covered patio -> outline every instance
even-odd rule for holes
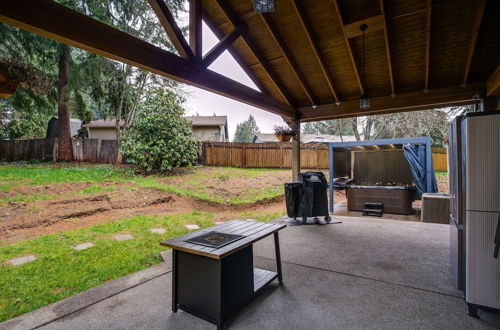
[[[276,13],[255,13],[250,0],[190,0],[188,43],[163,0],[148,0],[176,50],[176,55],[50,0],[0,1],[0,21],[82,49],[145,69],[157,74],[213,92],[282,116],[294,130],[293,155],[293,179],[300,173],[300,124],[304,122],[473,104],[485,112],[498,109],[500,89],[499,50],[498,43],[500,2],[491,0],[408,1],[404,0],[357,1],[277,0]],[[379,328],[390,329],[413,328],[496,328],[500,323],[498,315],[480,311],[480,319],[468,318],[462,292],[454,290],[450,276],[449,247],[449,226],[370,218],[339,217],[343,224],[316,226],[288,227],[282,231],[283,286],[274,283],[262,292],[230,325],[235,329],[306,329]],[[87,291],[0,324],[1,329],[43,328],[48,329],[113,329],[136,328],[159,329],[204,329],[216,327],[185,312],[171,313],[171,265],[167,255],[166,262]],[[255,90],[212,71],[208,67],[227,49],[260,90]],[[275,264],[272,240],[267,239],[256,245],[254,264],[265,269],[273,269]],[[203,54],[201,32],[203,20],[221,40],[215,47]],[[370,98],[371,106],[360,108],[360,96]],[[364,23],[366,27],[366,59],[364,53],[364,33],[359,30]]]
[[[407,222],[373,218],[338,217],[344,222],[337,225],[289,227],[281,232],[283,275],[283,285],[271,284],[229,325],[231,329],[331,329],[353,328],[357,329],[378,328],[390,329],[413,328],[425,329],[438,328],[471,328],[492,329],[500,325],[500,316],[480,311],[480,320],[468,316],[461,292],[453,288],[449,274],[449,226],[445,225]],[[216,327],[183,311],[172,313],[170,304],[171,286],[171,259],[168,250],[166,262],[111,282],[0,324],[1,329],[22,329],[40,327],[44,329],[80,329],[84,328],[103,329],[211,329]],[[258,267],[273,270],[275,266],[273,240],[268,238],[256,245],[254,261]]]

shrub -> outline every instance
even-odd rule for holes
[[[169,171],[177,167],[184,167],[194,164],[198,156],[197,143],[192,134],[191,124],[182,117],[184,110],[181,105],[182,100],[174,92],[157,88],[148,93],[143,105],[139,111],[133,125],[124,133],[120,149],[129,162],[137,165],[147,172],[156,171]]]

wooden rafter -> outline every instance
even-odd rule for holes
[[[316,99],[312,90],[305,78],[299,69],[298,66],[293,59],[289,50],[281,36],[279,34],[274,24],[270,18],[267,14],[259,14],[264,24],[271,35],[273,39],[276,43],[281,52],[284,56],[288,64],[291,68],[293,73],[307,96],[312,105],[316,105],[317,103]]]
[[[478,9],[473,23],[473,27],[471,33],[471,35],[467,52],[466,63],[462,84],[465,85],[467,82],[474,53],[478,35],[484,11],[486,4],[487,0],[478,0]]]
[[[17,27],[115,60],[126,63],[157,74],[185,83],[243,102],[288,118],[294,118],[296,113],[294,108],[283,103],[268,95],[264,94],[226,77],[207,69],[202,68],[191,61],[178,56],[73,10],[49,0],[26,0],[22,1],[0,1],[0,21]]]
[[[344,38],[345,43],[348,51],[349,57],[353,66],[355,76],[359,86],[361,94],[365,94],[365,90],[357,67],[356,62],[353,55],[349,40],[346,35],[344,28],[344,23],[337,0],[332,0],[337,14],[340,25]]]
[[[320,65],[321,70],[336,102],[339,102],[340,100],[335,87],[333,80],[330,75],[328,71],[324,60],[321,54],[313,37],[303,14],[304,10],[300,5],[298,0],[293,0],[292,3],[298,17],[303,30],[305,31],[308,40],[315,57]]]
[[[431,60],[431,29],[432,7],[432,0],[427,0],[427,11],[426,15],[425,34],[425,75],[424,90],[426,93],[429,89],[430,62]]]
[[[245,31],[242,35],[243,41],[250,50],[260,65],[263,69],[287,104],[292,106],[296,103],[294,101],[286,89],[272,69],[269,65],[264,57],[258,50],[254,43]],[[235,16],[225,2],[220,0],[215,0],[219,8],[226,17],[230,24],[234,27],[238,26],[242,24],[236,15]]]
[[[388,36],[388,32],[386,19],[385,14],[384,0],[380,0],[380,6],[381,14],[383,21],[383,28],[385,44],[385,47],[387,59],[389,75],[390,82],[392,94],[393,96],[396,94],[394,80],[393,74],[391,57],[390,50],[390,45]]]
[[[190,0],[189,15],[189,34],[190,46],[194,55],[197,60],[202,60],[202,0]]]
[[[202,66],[207,67],[211,65],[234,41],[241,36],[247,26],[243,24],[234,29],[227,35],[220,40],[218,44],[213,47],[203,58],[202,62]]]
[[[164,0],[147,0],[154,11],[170,40],[180,55],[181,56],[188,59],[193,59],[194,55],[189,45],[184,37],[173,16],[167,6]]]
[[[416,92],[401,93],[395,98],[388,96],[376,97],[371,99],[371,106],[369,110],[359,110],[359,101],[355,100],[344,101],[338,106],[334,104],[320,105],[316,109],[310,108],[300,108],[303,121],[325,120],[352,117],[399,112],[421,110],[460,105],[476,104],[480,101],[473,96],[485,87],[482,85],[473,85],[475,86],[445,88],[430,90],[427,94],[420,91]]]

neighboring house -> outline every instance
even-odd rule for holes
[[[273,133],[255,133],[252,143],[264,143],[279,142],[279,141],[275,134]]]
[[[105,120],[97,120],[83,125],[83,127],[86,127],[88,131],[88,138],[90,139],[113,140],[117,140],[116,129],[116,119],[107,119]],[[124,127],[124,120],[120,120],[120,127]]]
[[[318,143],[339,142],[356,141],[355,136],[342,136],[341,140],[341,137],[336,135],[320,134],[301,134],[301,143]],[[280,142],[277,138],[274,133],[256,133],[251,143],[261,143]]]
[[[208,141],[215,142],[224,142],[228,141],[228,135],[227,116],[217,116],[184,116],[183,118],[191,122],[193,135],[197,141],[202,142]]]
[[[50,119],[48,123],[47,128],[46,138],[59,137],[59,121],[58,117],[55,116]],[[72,137],[77,135],[79,130],[82,126],[82,121],[78,119],[70,118],[70,133]]]

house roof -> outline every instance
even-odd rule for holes
[[[356,141],[355,136],[342,136],[342,140],[339,135],[317,134],[301,134],[301,143],[318,143],[337,142],[341,142]],[[280,142],[279,141],[274,133],[255,133],[253,141],[255,143],[257,138],[262,143],[276,142]]]
[[[186,116],[182,117],[184,118],[192,123],[192,126],[227,126],[227,116]]]
[[[262,143],[273,142],[280,142],[274,133],[255,133],[255,135],[253,141],[255,143],[256,138],[262,142]]]
[[[102,120],[98,120],[90,122],[86,124],[82,125],[83,127],[94,128],[112,128],[116,126],[116,120],[114,119],[100,119]],[[125,124],[125,122],[124,120],[120,120],[120,125],[122,128]]]
[[[337,135],[321,134],[303,134],[301,137],[301,142],[304,143],[318,143],[337,142],[341,142],[356,141],[356,137],[352,135],[343,135],[341,139],[341,137]]]

